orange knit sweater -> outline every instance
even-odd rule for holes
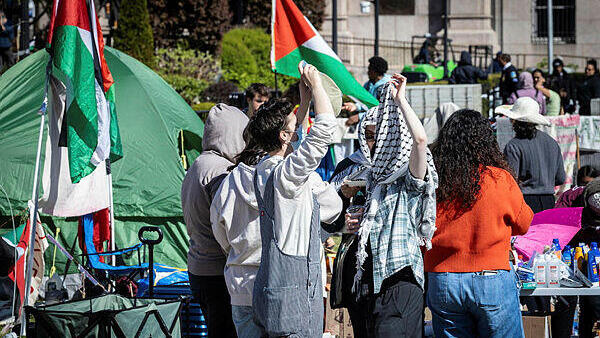
[[[533,212],[525,202],[519,186],[507,171],[494,167],[488,167],[482,172],[480,182],[481,188],[479,197],[471,209],[456,217],[451,217],[456,211],[456,207],[452,204],[438,205],[436,223],[437,229],[432,240],[432,248],[425,253],[424,261],[425,271],[430,272],[475,272],[485,270],[510,270],[509,260],[510,240],[512,235],[522,235],[526,233],[533,218]]]

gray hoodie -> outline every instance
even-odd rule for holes
[[[248,117],[238,109],[224,104],[217,104],[209,113],[204,127],[203,146],[203,151],[188,170],[183,182],[181,196],[183,213],[190,241],[188,256],[188,269],[192,274],[200,276],[208,276],[223,275],[226,257],[212,232],[210,218],[210,203],[229,167],[233,165],[234,159],[244,148],[243,132],[248,122]]]

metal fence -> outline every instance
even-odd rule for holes
[[[369,58],[373,56],[374,46],[374,39],[368,38],[344,37],[338,37],[338,55],[344,63],[348,64],[354,67],[367,67]],[[380,40],[379,49],[379,54],[388,61],[389,69],[398,70],[402,69],[404,65],[412,63],[411,43],[407,41],[385,40]],[[547,54],[543,53],[518,53],[508,52],[511,56],[513,64],[518,68],[523,69],[531,67],[535,67],[541,62],[547,58]],[[578,71],[582,71],[588,59],[598,58],[598,56],[567,55],[561,54],[561,57],[566,65],[575,65]],[[455,60],[459,59],[461,51],[469,50],[469,46],[463,45],[452,44],[453,48],[449,52],[449,58]],[[421,46],[418,44],[414,44],[414,53],[417,54]],[[331,39],[330,35],[323,35],[324,39],[331,44]],[[477,63],[477,58],[473,54],[473,62]],[[441,48],[438,48],[440,53],[442,53]]]

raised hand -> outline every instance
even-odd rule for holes
[[[299,63],[299,68],[301,76],[307,86],[312,90],[316,86],[320,85],[321,83],[321,79],[319,73],[319,72],[313,65],[307,64],[303,67],[302,66],[303,62]]]
[[[407,78],[402,75],[398,73],[395,73],[392,77],[391,81],[393,85],[392,89],[392,93],[394,100],[397,104],[399,104],[404,100],[406,99],[406,88]]]

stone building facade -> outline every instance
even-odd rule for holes
[[[470,45],[487,45],[492,47],[494,53],[501,50],[512,55],[515,62],[519,67],[533,67],[547,57],[547,0],[447,0],[449,11],[448,35],[453,41],[455,55]],[[436,34],[440,37],[443,33],[443,0],[380,0],[380,55],[393,59],[390,63],[392,69],[399,69],[411,59],[409,42],[412,35]],[[596,0],[553,0],[554,26],[554,54],[562,57],[566,64],[571,64],[577,67],[577,71],[582,71],[587,58],[600,58],[600,2]],[[338,48],[340,56],[352,67],[362,68],[373,53],[374,25],[374,6],[370,1],[350,0],[338,0]],[[322,28],[322,33],[329,41],[331,34],[331,10],[332,0],[327,0],[327,17]],[[370,11],[360,10],[370,6]]]

